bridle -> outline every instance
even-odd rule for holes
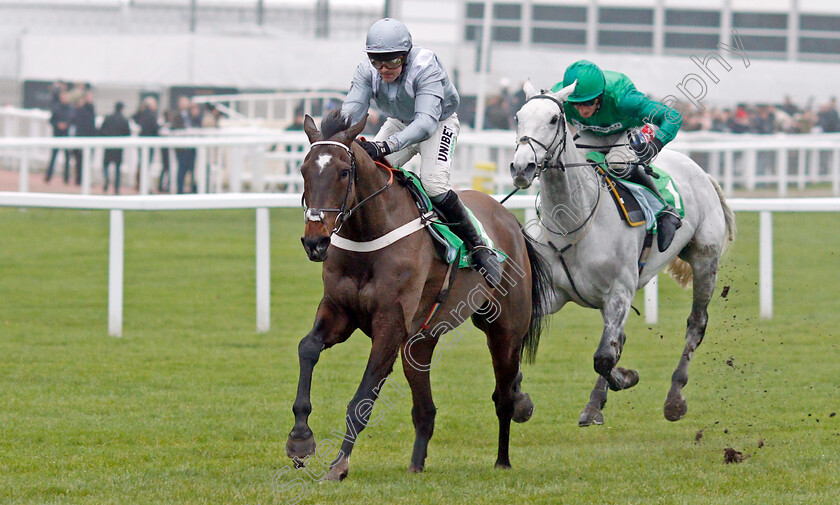
[[[387,183],[381,188],[364,198],[353,207],[347,210],[352,185],[358,182],[358,175],[355,155],[349,147],[342,143],[334,141],[316,141],[311,144],[310,150],[315,147],[327,145],[340,147],[346,151],[350,157],[350,174],[343,202],[340,208],[313,208],[308,206],[305,200],[305,196],[301,195],[301,203],[304,210],[304,218],[305,222],[322,222],[326,212],[333,212],[337,213],[335,224],[334,228],[329,233],[330,236],[338,232],[351,215],[365,203],[386,190],[392,185],[394,178],[393,172],[389,168],[390,177]]]
[[[544,150],[546,154],[542,164],[538,165],[535,178],[539,177],[542,171],[553,168],[558,168],[565,171],[565,166],[560,160],[559,154],[565,149],[567,141],[566,119],[562,102],[551,95],[543,94],[539,94],[527,99],[525,103],[535,99],[546,99],[555,103],[559,109],[559,120],[552,139],[547,145],[532,137],[528,136],[524,136],[520,137],[515,152],[522,145],[528,145],[531,149],[534,155],[534,159],[537,159],[535,144]]]
[[[539,178],[542,172],[549,169],[559,169],[565,172],[567,166],[590,166],[590,163],[570,164],[566,165],[560,160],[560,155],[566,147],[567,139],[566,119],[562,102],[551,95],[545,94],[540,94],[530,97],[525,103],[535,99],[549,99],[559,107],[559,120],[552,140],[546,145],[531,136],[525,136],[518,138],[532,149],[536,161],[536,151],[533,145],[534,143],[541,147],[546,153],[544,160],[537,168],[534,178]],[[598,199],[588,215],[580,225],[573,230],[565,231],[555,229],[543,220],[538,206],[537,211],[538,219],[548,231],[560,236],[567,236],[583,229],[587,224],[591,224],[600,204],[601,196],[599,191]],[[588,233],[589,227],[585,231],[573,244],[582,239]],[[517,145],[516,150],[524,143],[520,142]],[[562,137],[559,135],[562,130]]]

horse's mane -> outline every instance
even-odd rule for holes
[[[352,126],[349,118],[342,115],[340,109],[334,109],[327,114],[323,119],[321,125],[321,133],[325,139],[329,139],[336,134],[345,130]]]

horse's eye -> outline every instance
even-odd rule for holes
[[[518,124],[518,114],[515,114],[514,116],[514,120],[515,124]]]
[[[340,172],[340,178],[342,178],[343,179],[348,177],[350,172],[350,170],[348,169],[342,169]]]
[[[556,125],[559,120],[559,116],[553,116],[551,120],[550,119],[550,124],[554,125],[555,123]]]

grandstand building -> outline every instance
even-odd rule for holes
[[[362,46],[367,27],[387,11],[410,26],[416,42],[440,53],[465,96],[496,92],[504,81],[516,86],[525,78],[546,89],[559,80],[566,65],[582,57],[630,75],[639,88],[657,97],[671,95],[684,100],[729,105],[739,102],[778,102],[786,94],[798,102],[823,101],[836,94],[840,76],[840,4],[834,0],[406,0],[339,2],[323,0],[0,0],[0,96],[4,103],[23,104],[23,81],[47,82],[56,79],[91,82],[106,97],[124,99],[131,108],[139,90],[157,90],[165,94],[171,86],[219,87],[242,91],[321,89],[346,90],[355,65],[363,59]]]

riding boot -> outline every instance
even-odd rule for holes
[[[451,230],[464,241],[474,261],[473,268],[481,273],[492,288],[498,287],[502,281],[501,267],[495,252],[483,241],[474,225],[466,208],[454,191],[450,190],[448,192],[431,198],[436,209],[442,214],[442,218],[448,223]]]
[[[633,174],[632,182],[640,183],[649,189],[661,200],[665,203],[665,207],[659,214],[657,218],[657,242],[659,252],[664,252],[670,245],[674,237],[676,230],[681,227],[681,219],[677,210],[666,202],[658,189],[652,176],[647,173],[644,164],[637,164]]]

